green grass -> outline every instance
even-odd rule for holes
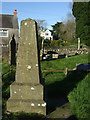
[[[65,74],[62,72],[46,72],[44,73],[43,71],[42,75],[45,80],[45,86],[47,91],[47,95],[50,97],[64,97],[68,95],[71,90],[73,90],[73,88],[77,86],[78,82],[82,80],[87,74],[87,72],[81,72],[73,71],[69,71],[66,77]],[[67,58],[54,60],[46,61],[42,61],[41,64],[41,69],[44,70],[65,70],[67,68],[70,70],[74,68],[75,68],[77,63],[88,63],[88,55],[78,55],[76,56],[69,57]]]
[[[89,72],[77,71],[69,71],[66,77],[65,74],[60,72],[48,72],[44,73],[43,71],[42,75],[45,80],[45,85],[47,96],[52,98],[56,98],[58,99],[59,97],[63,98],[61,97],[67,98],[68,94],[72,91],[73,91],[74,88],[77,88],[79,82],[80,83],[85,79],[88,73]],[[41,66],[42,70],[65,70],[65,68],[67,68],[71,70],[72,69],[76,67],[76,64],[81,63],[88,63],[88,55],[76,55],[78,56],[74,56],[67,58],[62,59],[47,61],[43,61],[41,62]],[[55,115],[53,115],[55,118],[56,114],[58,114],[56,110]],[[66,111],[67,107],[63,110]],[[60,107],[59,107],[60,109],[62,108]],[[57,105],[56,108],[57,110]]]
[[[48,97],[55,97],[53,98],[60,97],[67,97],[67,96],[70,92],[71,91],[75,88],[80,81],[84,79],[84,77],[89,73],[85,72],[69,71],[67,76],[62,72],[50,72],[42,73],[42,77],[44,78],[45,82],[45,87],[47,94]],[[71,69],[75,68],[76,67],[76,63],[88,63],[88,55],[78,55],[76,56],[69,57],[67,58],[54,60],[46,61],[41,61],[41,70],[65,70],[66,68]],[[3,112],[5,111],[6,107],[6,102],[9,97],[10,93],[10,87],[9,89],[10,83],[11,85],[14,80],[15,76],[15,70],[11,70],[9,69],[12,68],[16,69],[15,68],[15,66],[11,66],[7,63],[2,63],[2,71],[3,77],[2,82],[3,88],[2,86],[3,93],[2,91],[3,97]],[[8,118],[5,119],[10,120],[10,119],[13,120],[15,119],[11,117],[13,117],[13,115],[10,115],[11,118],[9,119],[9,116],[8,115],[4,115]],[[19,120],[18,118],[14,120],[18,120]]]
[[[89,74],[85,76],[85,78],[80,82],[79,83],[77,86],[77,88],[74,88],[73,91],[72,90],[68,96],[69,101],[71,105],[71,112],[79,118],[86,119],[84,120],[89,120],[90,118],[90,91],[89,93],[90,89],[90,72]]]
[[[74,68],[75,68],[77,63],[88,63],[88,55],[78,55],[76,56],[69,57],[67,58],[54,60],[46,61],[42,61],[41,64],[41,70],[65,70],[67,67],[69,71],[70,70]],[[66,77],[64,73],[58,72],[49,72],[45,73],[42,73],[43,78],[45,78],[45,84],[55,83],[53,82],[57,81],[61,81],[64,80],[62,79]]]
[[[3,75],[10,71],[10,65],[8,63],[4,62],[1,63],[2,67],[2,75]]]
[[[76,63],[88,63],[88,55],[84,54],[85,55],[78,55],[66,58],[62,59],[53,60],[47,61],[42,61],[41,64],[41,69],[44,70],[63,70],[67,67],[69,69],[74,69],[72,68],[76,67]]]

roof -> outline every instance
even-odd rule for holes
[[[2,24],[0,24],[0,28],[8,28],[19,29],[18,24],[18,20],[17,16],[11,15],[6,15],[2,14],[2,16],[0,13],[0,21],[2,21]]]

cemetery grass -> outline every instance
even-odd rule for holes
[[[44,77],[45,85],[47,90],[47,94],[51,97],[66,97],[71,90],[75,87],[77,86],[78,82],[82,80],[86,75],[88,73],[84,72],[78,72],[75,70],[76,66],[76,64],[83,63],[88,63],[88,55],[84,54],[85,55],[79,55],[66,58],[54,60],[46,61],[42,61],[41,63],[41,67],[42,71],[45,70],[47,70],[48,72],[43,72],[42,75],[43,79]],[[66,70],[64,69],[68,68],[68,73],[66,76],[64,72],[50,72],[48,70]]]
[[[85,77],[87,73],[79,72],[77,74],[77,71],[72,71],[72,69],[76,67],[76,63],[88,63],[88,55],[76,55],[78,56],[74,56],[67,58],[60,59],[47,61],[41,61],[41,69],[42,71],[45,70],[63,70],[67,67],[70,71],[68,73],[66,77],[65,74],[61,72],[48,72],[46,73],[42,72],[42,77],[43,77],[46,93],[47,94],[46,96],[53,99],[54,98],[62,98],[62,97],[67,99],[67,95],[74,89],[72,88],[75,88],[80,81]],[[6,102],[9,97],[10,97],[10,87],[9,87],[15,79],[15,66],[9,66],[8,63],[2,63],[2,93],[3,109],[4,119],[2,120],[5,120],[5,118],[6,116],[6,120],[11,120],[9,119],[14,120],[13,114],[7,115],[6,112]],[[49,113],[51,110],[49,109],[52,109],[51,106],[48,106],[47,112]],[[54,109],[58,108],[60,106],[54,106]],[[15,120],[21,120],[21,118],[19,119],[20,118],[16,119],[15,117]],[[24,116],[22,115],[27,116],[29,116],[25,114],[21,115]],[[19,115],[15,115],[18,116],[19,118]],[[31,113],[30,116],[32,116]],[[42,115],[41,118],[43,118]],[[35,116],[34,114],[33,116]],[[40,116],[39,117],[40,119]]]
[[[49,100],[49,103],[50,103],[49,99],[51,99],[52,102],[53,99],[57,99],[56,102],[59,102],[57,101],[63,98],[64,99],[63,103],[62,101],[58,101],[62,103],[60,104],[61,103],[57,104],[55,102],[55,106],[54,104],[52,105],[49,104],[48,106],[48,113],[50,109],[50,113],[51,112],[55,110],[57,111],[55,112],[54,112],[48,116],[52,117],[51,116],[55,118],[56,115],[58,117],[59,112],[63,115],[63,119],[67,113],[67,108],[68,110],[68,116],[69,115],[71,114],[70,109],[69,110],[67,105],[66,102],[69,104],[68,102],[68,98],[67,97],[72,90],[73,92],[73,89],[77,87],[78,83],[82,81],[88,73],[88,72],[83,71],[79,72],[74,68],[76,68],[76,64],[83,63],[88,63],[88,55],[76,55],[78,56],[74,56],[67,58],[54,60],[46,61],[42,61],[41,66],[42,70],[46,70],[49,72],[43,72],[42,75],[45,81],[45,88],[46,90],[47,104]],[[64,69],[68,68],[68,74],[66,75],[65,76],[64,72],[53,72],[55,71],[51,72],[47,70],[66,70]],[[62,111],[62,108],[60,107],[63,105],[66,104],[65,107]],[[58,108],[61,108],[61,109],[58,113]],[[65,111],[62,114],[61,110],[62,112],[63,110]]]

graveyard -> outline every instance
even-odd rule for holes
[[[7,63],[3,63],[2,66],[3,64],[3,94],[2,92],[3,98],[3,120],[15,120],[13,119],[17,118],[17,120],[25,119],[29,120],[34,119],[38,118],[36,119],[58,118],[64,119],[72,115],[70,110],[70,106],[67,95],[79,84],[77,83],[81,81],[90,73],[84,72],[79,72],[79,73],[74,70],[76,66],[76,63],[87,63],[88,61],[88,55],[78,55],[76,56],[72,56],[72,57],[55,60],[45,61],[40,61],[41,68],[43,81],[44,81],[43,84],[45,86],[46,96],[45,100],[47,104],[46,109],[47,115],[45,116],[36,114],[24,113],[7,113],[6,106],[6,102],[10,96],[10,84],[12,84],[15,80],[15,76],[16,66],[11,66]],[[64,70],[67,66],[68,68],[68,74],[66,75],[65,76],[64,72],[43,72],[43,70]]]
[[[17,10],[14,10],[14,15],[6,15],[7,20],[4,15],[2,20],[2,22],[6,24],[8,18],[12,19],[12,23],[9,21],[11,25],[8,31],[8,23],[6,27],[5,25],[3,31],[3,26],[1,26],[1,37],[7,39],[2,39],[2,43],[0,48],[1,48],[2,52],[0,55],[1,59],[0,63],[2,67],[0,70],[0,78],[2,78],[2,82],[0,82],[1,87],[0,88],[2,99],[0,102],[0,116],[2,116],[2,120],[57,120],[55,119],[62,120],[89,120],[90,116],[90,101],[89,97],[90,95],[89,90],[90,92],[90,85],[89,87],[90,82],[89,77],[90,79],[90,62],[89,57],[90,59],[89,53],[90,45],[89,38],[88,25],[89,21],[84,21],[84,19],[79,19],[78,17],[79,9],[77,9],[80,4],[73,3],[72,10],[73,14],[76,19],[72,18],[70,22],[68,18],[66,22],[56,22],[56,24],[52,25],[52,30],[46,30],[46,28],[44,32],[44,27],[39,23],[40,21],[30,18],[32,17],[26,18],[21,20],[20,25],[20,32],[18,27]],[[86,7],[84,11],[88,11],[88,4],[82,4]],[[85,19],[86,15],[80,13],[80,17],[84,16]],[[7,40],[7,44],[3,42]],[[42,36],[40,33],[42,29]],[[82,10],[84,7],[79,8]],[[46,22],[43,19],[42,22]],[[14,24],[16,20],[16,25]],[[80,26],[84,26],[83,28]]]

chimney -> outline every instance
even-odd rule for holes
[[[13,16],[17,16],[17,10],[14,10],[13,14],[15,15]]]

